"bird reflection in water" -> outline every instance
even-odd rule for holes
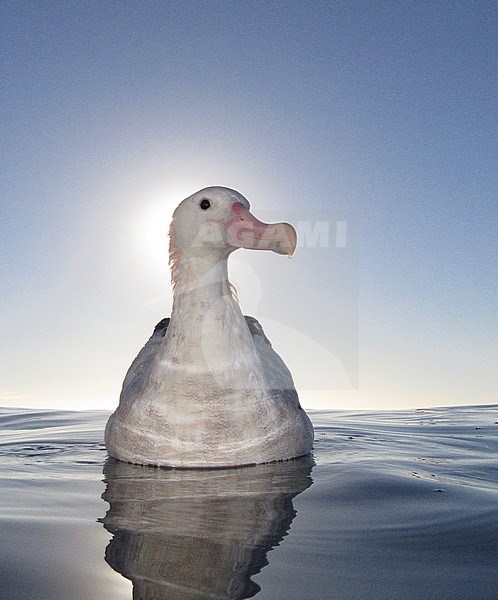
[[[241,468],[202,470],[177,470],[134,465],[110,459],[104,465],[106,489],[102,497],[111,505],[101,522],[113,536],[106,550],[106,560],[111,567],[133,582],[133,598],[143,600],[186,600],[219,599],[236,600],[249,598],[260,592],[260,587],[250,579],[268,564],[267,553],[282,540],[296,514],[292,499],[313,484],[310,474],[314,464],[312,457],[305,457],[288,461]]]

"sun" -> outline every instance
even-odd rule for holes
[[[134,232],[134,245],[142,267],[157,275],[158,269],[163,270],[168,266],[169,238],[169,228],[174,210],[182,200],[192,193],[191,189],[176,189],[160,193],[140,202],[140,209],[134,213],[131,225]]]

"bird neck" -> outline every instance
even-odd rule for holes
[[[175,265],[174,297],[170,324],[165,342],[170,353],[181,360],[182,364],[189,364],[196,369],[222,369],[232,365],[235,357],[252,355],[255,350],[251,335],[228,279],[227,257],[215,260],[209,256],[193,257]]]
[[[231,285],[228,279],[227,256],[211,255],[207,254],[202,256],[178,257],[172,264],[172,276],[174,289],[173,314],[184,309],[188,304],[190,309],[194,306],[209,308],[208,304],[218,302],[226,296],[231,296]]]

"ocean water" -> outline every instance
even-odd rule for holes
[[[314,458],[236,469],[181,471],[129,465],[108,458],[103,443],[103,429],[109,413],[0,409],[0,599],[5,600],[161,600],[240,599],[257,596],[258,600],[369,600],[406,599],[496,600],[498,596],[498,405],[387,412],[309,412],[317,431]]]

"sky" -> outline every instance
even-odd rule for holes
[[[245,195],[259,220],[293,222],[300,244],[292,261],[272,253],[238,250],[229,260],[230,277],[238,290],[242,311],[259,318],[274,347],[290,368],[305,408],[393,409],[496,403],[496,239],[497,195],[496,48],[498,13],[494,2],[228,1],[3,1],[0,5],[1,99],[1,267],[0,406],[79,409],[116,407],[125,372],[158,321],[171,311],[167,231],[173,209],[183,198],[206,186],[225,185]]]

